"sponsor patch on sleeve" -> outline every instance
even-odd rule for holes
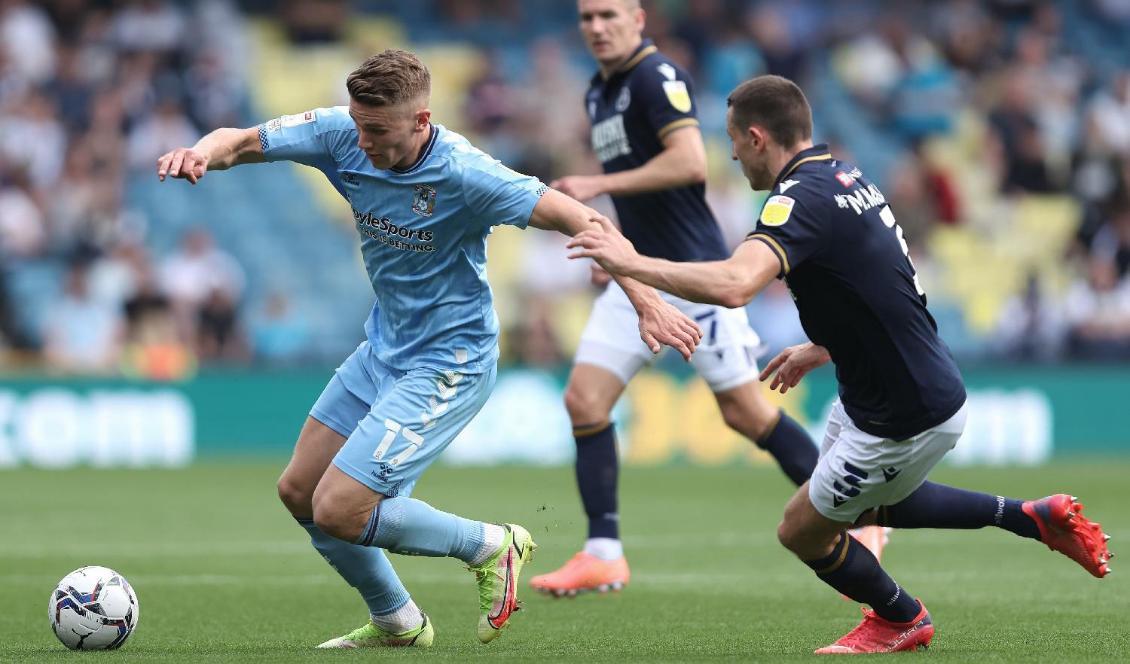
[[[762,209],[759,221],[759,223],[768,226],[781,226],[789,220],[794,206],[795,200],[791,197],[780,195],[774,195],[768,199]]]
[[[692,106],[692,101],[688,90],[684,81],[674,80],[663,81],[663,88],[668,100],[675,109],[682,113],[686,113],[690,111]]]
[[[855,179],[850,175],[841,171],[838,171],[835,176],[838,181],[846,188],[851,188],[855,183]]]
[[[292,127],[316,121],[316,112],[312,110],[299,114],[283,116],[277,120],[280,122],[281,127]]]

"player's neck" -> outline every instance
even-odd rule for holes
[[[613,61],[603,62],[598,62],[601,77],[606,80],[618,71],[633,57],[640,48],[643,43],[642,36],[622,57]]]
[[[785,167],[801,152],[814,146],[811,140],[806,140],[798,143],[790,148],[784,148],[774,149],[769,160],[769,169],[776,179],[780,177]]]
[[[399,170],[403,170],[411,168],[419,162],[430,141],[432,134],[435,130],[434,126],[429,122],[426,131],[419,132],[419,136],[416,140],[412,148],[408,153],[410,156],[401,162],[396,164],[394,168]]]

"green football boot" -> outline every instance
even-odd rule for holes
[[[419,627],[400,633],[390,633],[378,627],[371,622],[343,636],[324,642],[316,647],[320,649],[345,649],[378,647],[431,647],[434,637],[434,628],[427,615],[422,613],[423,621]]]
[[[501,547],[496,553],[479,565],[467,567],[476,575],[479,592],[481,613],[476,635],[483,644],[495,639],[511,617],[520,607],[517,597],[517,591],[520,572],[525,565],[531,561],[536,546],[529,532],[521,526],[513,524],[503,524],[506,533]]]

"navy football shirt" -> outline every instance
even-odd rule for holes
[[[826,145],[818,145],[798,153],[782,171],[762,209],[756,229],[747,237],[765,243],[777,254],[782,266],[781,274],[794,296],[803,327],[811,341],[827,348],[836,367],[841,400],[848,415],[860,429],[870,434],[900,441],[943,423],[958,411],[967,398],[962,379],[949,350],[938,335],[936,323],[926,308],[926,299],[909,258],[906,240],[882,193],[855,166],[833,159]]]
[[[664,150],[662,139],[672,131],[697,124],[693,84],[688,74],[662,55],[650,41],[645,41],[630,59],[606,80],[598,73],[592,80],[586,96],[586,110],[590,119],[592,146],[606,174],[639,168]],[[622,231],[641,254],[676,261],[720,260],[728,256],[720,229],[705,200],[705,185],[700,184],[637,195],[612,197]]]

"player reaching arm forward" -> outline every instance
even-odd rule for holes
[[[1096,578],[1110,573],[1107,539],[1098,524],[1082,516],[1082,505],[1067,493],[1027,501],[963,490],[927,481],[927,474],[958,441],[966,420],[966,394],[961,376],[929,313],[901,230],[881,191],[856,168],[834,158],[825,145],[812,145],[811,111],[802,92],[792,81],[765,75],[743,83],[730,94],[727,125],[734,156],[754,190],[772,189],[753,232],[729,259],[698,264],[669,262],[641,256],[603,220],[604,230],[581,233],[570,241],[575,257],[593,257],[605,268],[692,300],[738,306],[749,301],[776,276],[787,280],[811,344],[786,350],[765,369],[763,379],[775,370],[774,385],[785,392],[811,369],[829,360],[835,365],[840,395],[829,420],[820,457],[811,477],[790,500],[778,530],[780,542],[837,591],[871,607],[857,628],[817,654],[849,654],[911,650],[928,646],[936,629],[923,603],[893,580],[869,551],[845,533],[852,525],[873,524],[903,528],[976,528],[994,526],[1043,543],[1071,558]]]
[[[367,337],[336,371],[311,410],[278,485],[280,499],[310,537],[315,548],[366,601],[370,617],[364,626],[319,647],[430,646],[435,630],[399,580],[384,552],[461,559],[475,575],[479,594],[478,638],[485,643],[497,637],[517,607],[518,576],[536,548],[530,533],[519,525],[483,523],[440,511],[410,496],[419,476],[483,406],[495,381],[499,325],[485,276],[486,238],[492,226],[503,224],[554,229],[571,235],[593,225],[594,210],[505,167],[453,132],[430,121],[430,73],[413,53],[390,49],[369,59],[347,77],[350,104],[281,117],[250,129],[217,129],[192,147],[175,150],[159,158],[157,175],[197,182],[210,171],[255,162],[287,160],[318,168],[351,206],[375,300],[365,327]],[[664,342],[690,358],[701,333],[696,324],[665,302],[650,288],[620,277],[639,315],[640,334],[653,352]]]
[[[598,67],[584,98],[584,108],[591,125],[591,146],[604,171],[596,175],[570,175],[554,181],[550,186],[583,201],[600,194],[610,194],[622,231],[643,255],[682,263],[721,260],[728,254],[720,228],[705,198],[706,153],[698,122],[693,80],[689,74],[642,36],[646,16],[638,0],[577,0],[580,31]],[[611,410],[627,386],[652,357],[635,337],[633,311],[621,289],[613,283],[596,299],[577,348],[565,395],[576,446],[575,477],[589,528],[583,548],[556,570],[531,578],[531,587],[554,596],[623,588],[631,579],[628,562],[620,538],[621,520],[618,508],[618,456],[615,424],[611,420]],[[707,335],[692,364],[712,392],[724,423],[772,456],[790,480],[799,485],[809,477],[818,457],[817,450],[804,428],[768,400],[756,381],[760,341],[743,310],[699,304],[667,293],[662,297],[701,324]]]

